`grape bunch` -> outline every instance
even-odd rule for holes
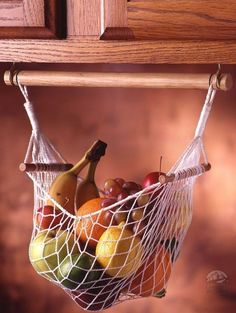
[[[105,181],[104,188],[104,193],[107,198],[110,198],[115,199],[118,201],[125,199],[126,197],[135,193],[136,193],[142,189],[142,186],[134,182],[130,181],[131,182],[126,182],[124,179],[120,178],[116,178],[114,179],[108,179]]]
[[[151,188],[152,185],[158,183],[160,174],[164,175],[166,173],[158,172],[150,172],[143,180],[142,185],[132,181],[126,181],[122,178],[108,179],[104,182],[104,187],[102,191],[103,199],[101,206],[104,208],[114,205],[114,207],[109,208],[105,213],[106,224],[112,226],[118,225],[123,222],[125,226],[131,230],[135,236],[138,236],[144,240],[148,238],[145,234],[149,232],[150,230],[161,234],[162,228],[166,226],[166,217],[170,214],[167,212],[160,217],[160,222],[157,229],[153,228],[153,221],[158,214],[160,200],[164,194],[163,186],[156,188]],[[163,238],[160,242],[161,235],[157,237],[156,244],[161,244],[168,248],[171,254],[173,259],[177,259],[177,248],[178,244],[175,237]],[[127,197],[143,190],[139,196],[125,200]],[[122,201],[121,205],[115,205],[118,201]],[[148,186],[149,190],[145,191],[145,190]]]
[[[146,211],[144,208],[148,201],[147,195],[143,195],[137,198],[133,198],[126,201],[118,207],[117,206],[112,209],[112,208],[106,212],[106,219],[109,220],[111,225],[118,225],[122,222],[136,234],[142,237],[146,227],[147,219],[144,215]],[[119,201],[124,200],[129,196],[134,194],[142,190],[142,186],[136,182],[130,181],[126,181],[121,178],[116,178],[114,179],[107,179],[104,184],[104,188],[102,192],[104,196],[104,199],[102,203],[102,207],[104,208],[114,204]]]

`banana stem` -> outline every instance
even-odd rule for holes
[[[86,157],[85,155],[79,162],[68,171],[70,173],[72,173],[77,176],[86,165],[90,162]]]
[[[99,160],[95,161],[90,162],[88,171],[87,176],[85,180],[89,182],[94,182],[95,174],[95,173]]]
[[[102,155],[103,156],[105,153],[105,149],[106,151],[107,144],[103,142],[100,140],[97,141],[93,143],[93,144],[83,157],[75,166],[71,168],[68,172],[78,175],[85,166],[89,163],[94,163],[95,161],[99,161]],[[94,170],[92,169],[95,173],[95,171],[97,163],[96,164]],[[93,175],[94,177],[94,173],[90,175]]]
[[[106,143],[100,140],[97,140],[92,146],[86,153],[86,158],[90,160],[88,161],[96,161],[100,159],[101,157],[105,155],[105,153],[107,145]]]

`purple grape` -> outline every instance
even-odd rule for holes
[[[131,182],[125,182],[122,186],[123,188],[130,191],[130,190],[134,190],[139,191],[142,189],[141,185],[138,184],[134,182],[130,181]]]
[[[122,178],[115,178],[115,180],[120,186],[124,186],[123,185],[125,182],[126,181]]]
[[[118,201],[125,200],[123,199],[127,198],[128,195],[130,195],[126,192],[128,191],[122,190],[122,192],[118,195],[117,200]]]
[[[107,207],[115,203],[116,203],[116,199],[109,198],[106,198],[102,201],[101,206],[102,208]]]

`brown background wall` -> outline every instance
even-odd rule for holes
[[[163,156],[163,169],[167,171],[177,159],[191,139],[206,92],[202,91],[184,90],[162,90],[58,88],[40,88],[34,87],[29,89],[43,130],[63,155],[72,163],[77,162],[84,150],[98,137],[109,144],[106,156],[101,163],[97,173],[97,182],[101,185],[106,178],[120,176],[126,179],[140,181],[147,172],[157,169],[159,165],[159,157]],[[207,312],[211,313],[236,312],[236,251],[235,247],[236,235],[236,186],[235,182],[236,172],[235,162],[236,144],[236,109],[235,105],[236,87],[227,93],[219,92],[205,133],[205,141],[213,170],[197,180],[194,195],[194,217],[180,257],[175,266],[169,285],[167,296],[163,300],[147,299],[124,303],[109,310],[108,312],[158,312],[162,313],[177,312],[187,313]],[[13,87],[6,87],[1,81],[0,90],[0,132],[1,136],[0,199],[0,312],[7,313],[48,312],[67,313],[82,312],[64,292],[37,275],[32,268],[28,259],[28,246],[32,229],[32,218],[33,198],[31,181],[23,174],[18,171],[18,164],[23,160],[30,134],[30,127],[23,106],[23,99],[18,89]],[[70,65],[40,65],[44,69],[105,70],[161,71],[214,72],[215,66],[154,66]],[[210,271],[221,270],[228,275],[228,283],[223,284],[218,291],[207,292],[206,276]],[[224,66],[223,69],[232,73],[236,82],[236,66]],[[2,78],[4,69],[8,69],[10,64],[2,64],[0,74]],[[35,68],[41,67],[35,65],[21,65],[22,68]]]

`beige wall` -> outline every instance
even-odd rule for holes
[[[30,94],[43,130],[69,162],[75,163],[91,142],[98,138],[108,142],[107,154],[101,163],[97,173],[97,182],[101,185],[106,178],[121,176],[126,179],[140,181],[147,172],[157,169],[159,165],[159,157],[163,155],[163,169],[167,171],[177,159],[192,137],[205,95],[205,91],[171,90],[163,90],[56,88],[35,88],[30,88]],[[236,88],[226,93],[218,92],[205,134],[205,141],[212,170],[203,177],[199,178],[194,191],[194,217],[180,257],[175,266],[170,282],[166,298],[162,300],[148,299],[124,303],[109,310],[109,312],[156,312],[165,313],[176,312],[187,313],[207,312],[212,313],[235,312],[236,304],[236,251],[235,247],[236,235],[236,186],[235,182],[236,172]],[[0,115],[1,155],[0,180],[0,312],[35,313],[53,312],[62,313],[82,312],[64,292],[37,275],[32,268],[28,259],[28,246],[32,229],[32,218],[33,198],[31,181],[23,174],[18,171],[18,164],[23,160],[30,134],[30,127],[23,106],[23,99],[17,88],[4,86],[3,81],[0,86]],[[155,66],[69,65],[45,65],[41,68],[89,70],[179,71],[196,72],[215,72],[215,66]],[[213,270],[222,270],[228,275],[229,281],[223,293],[207,293],[206,282],[206,275]],[[223,66],[224,71],[231,71],[236,81],[236,66]],[[4,69],[10,68],[8,64],[2,64],[0,74],[2,78]],[[35,68],[40,67],[35,65],[21,65],[22,68]]]

